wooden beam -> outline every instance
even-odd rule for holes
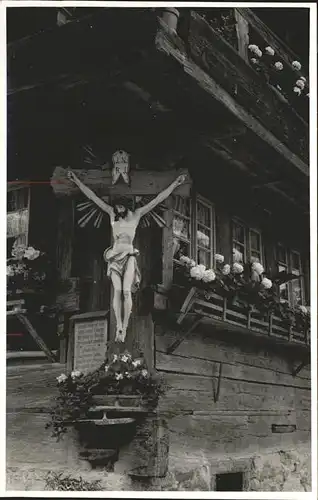
[[[27,330],[40,348],[46,355],[48,359],[52,362],[56,362],[56,358],[52,352],[47,346],[27,317],[21,312],[17,313],[16,315],[20,322],[25,326]]]
[[[186,332],[181,332],[181,333],[178,339],[176,339],[167,349],[165,353],[170,354],[175,351],[180,344],[198,327],[201,322],[202,319],[200,315],[198,315],[198,320],[197,318]]]
[[[238,51],[241,57],[249,64],[248,54],[249,36],[249,30],[248,23],[243,16],[239,12],[236,8],[234,10],[236,22],[236,28],[238,43]]]
[[[251,115],[226,91],[209,75],[190,59],[188,57],[183,47],[180,43],[177,44],[173,38],[163,30],[159,30],[157,34],[156,42],[158,49],[175,59],[180,65],[183,71],[190,77],[196,81],[198,85],[214,99],[220,103],[249,129],[270,146],[280,155],[297,169],[301,173],[309,177],[309,166],[304,162],[268,130],[255,118]]]
[[[61,281],[68,280],[71,276],[74,229],[74,211],[73,200],[67,199],[59,203],[58,223],[57,246],[57,257],[56,255],[58,276]],[[66,361],[67,345],[68,323],[68,314],[64,315],[63,324],[64,322],[63,335],[60,341],[60,362],[64,364]]]
[[[217,148],[225,148],[220,141],[216,140],[210,141],[206,139],[203,143],[216,154],[243,172],[247,173],[250,177],[259,178],[259,176],[248,167],[243,162],[236,159],[231,155],[229,150],[219,149]],[[299,203],[299,199],[291,196],[285,193],[283,189],[277,187],[276,184],[280,182],[284,182],[284,178],[280,178],[280,180],[272,180],[264,181],[261,185],[259,182],[255,185],[250,188],[255,189],[267,188],[277,193],[287,201],[303,211],[304,211],[304,205]]]
[[[75,173],[84,184],[92,189],[97,189],[106,195],[123,195],[127,196],[156,194],[169,186],[179,175],[183,174],[187,175],[187,181],[175,190],[175,194],[182,196],[190,196],[191,180],[187,170],[183,169],[181,170],[173,169],[162,171],[136,170],[131,172],[130,177],[131,181],[130,185],[119,183],[112,185],[112,171],[110,167],[104,170],[100,169],[74,169]],[[51,178],[51,185],[56,195],[65,195],[69,196],[79,193],[79,188],[67,179],[67,169],[60,167],[56,167]]]

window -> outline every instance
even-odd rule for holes
[[[232,238],[233,260],[243,263],[247,261],[258,262],[262,262],[263,260],[262,244],[261,237],[261,233],[255,229],[250,228],[241,222],[233,219],[232,224]]]
[[[280,244],[276,248],[276,255],[278,272],[282,272],[291,273],[299,278],[280,285],[280,295],[281,299],[288,301],[292,306],[303,305],[304,301],[304,286],[303,279],[301,276],[302,272],[301,257],[299,252],[289,249]]]
[[[194,220],[195,226],[195,233],[196,237],[194,243],[196,246],[196,260],[199,264],[203,264],[207,267],[213,267],[213,226],[214,228],[213,219],[213,210],[212,205],[200,199],[196,199],[196,207]]]
[[[241,472],[237,472],[235,473],[231,473],[217,474],[216,476],[216,480],[215,491],[243,491],[243,473]]]
[[[13,189],[7,193],[7,254],[10,255],[14,242],[25,244],[27,245],[28,241],[29,211],[29,188],[20,188],[18,189]]]
[[[173,254],[174,258],[179,259],[183,255],[192,256],[191,233],[191,204],[189,198],[184,198],[180,196],[174,196],[174,201],[173,210],[174,214],[173,221]]]
[[[173,254],[175,259],[179,259],[183,255],[189,256],[195,260],[200,264],[204,264],[207,267],[212,267],[213,263],[214,243],[214,212],[213,205],[201,197],[197,197],[192,200],[178,196],[174,196],[173,213],[174,211],[173,226],[174,245]]]

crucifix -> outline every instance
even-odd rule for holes
[[[132,172],[129,179],[128,155],[122,151],[113,154],[114,168],[110,175],[105,172],[97,171],[94,177],[92,171],[80,171],[77,175],[74,171],[61,169],[53,175],[52,184],[53,188],[56,192],[63,191],[67,195],[76,187],[103,212],[109,216],[111,225],[113,240],[112,246],[106,249],[103,255],[107,265],[107,275],[111,280],[113,288],[113,306],[116,322],[115,342],[124,342],[132,310],[132,293],[137,290],[141,279],[141,275],[137,261],[139,250],[134,247],[134,240],[137,228],[142,218],[171,195],[173,191],[180,187],[187,181],[187,175],[183,173],[177,175],[176,171],[160,172],[138,171]],[[150,192],[157,195],[144,206],[131,210],[123,196],[131,195],[150,194]],[[95,186],[106,188],[108,194],[122,195],[120,199],[115,197],[109,205],[90,188]],[[117,183],[121,175],[125,183]],[[153,193],[160,186],[161,188],[159,194]],[[61,183],[61,177],[64,177],[65,181]],[[171,183],[172,174],[174,178]]]

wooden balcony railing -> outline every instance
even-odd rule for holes
[[[177,322],[180,325],[187,316],[195,318],[195,323],[200,322],[203,318],[210,320],[212,324],[221,330],[227,330],[253,334],[259,337],[267,337],[285,344],[292,344],[304,348],[308,351],[310,343],[310,332],[292,327],[284,318],[271,313],[265,314],[260,312],[253,306],[247,308],[238,301],[229,299],[218,294],[212,291],[206,291],[202,289],[194,287],[191,288],[174,284],[170,292],[170,308],[177,312],[178,317]]]
[[[293,54],[280,45],[275,36],[269,29],[264,30],[261,21],[248,9],[226,9],[234,11],[231,22],[223,20],[224,26],[220,28],[217,23],[206,17],[202,17],[203,11],[192,11],[188,15],[187,28],[180,33],[186,44],[189,57],[218,83],[240,104],[265,127],[294,153],[307,163],[309,156],[308,119],[309,99],[305,95],[298,98],[293,92],[293,86],[302,73],[296,71],[292,68]],[[286,99],[272,83],[270,78],[265,78],[249,63],[248,48],[248,43],[255,43],[251,35],[257,31],[256,41],[263,40],[262,49],[269,45],[274,47],[276,55],[275,60],[284,62],[284,72],[290,92],[290,101]],[[240,25],[245,26],[246,30],[243,34],[239,32]],[[236,29],[238,38],[237,43],[233,42]],[[213,12],[220,9],[209,9]]]

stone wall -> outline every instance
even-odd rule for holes
[[[160,370],[164,371],[171,386],[160,404],[169,434],[169,454],[168,473],[165,478],[137,480],[128,476],[134,458],[129,447],[120,449],[119,456],[112,473],[105,470],[94,470],[86,460],[80,459],[80,448],[76,432],[70,431],[62,442],[57,443],[45,428],[48,417],[47,411],[55,392],[56,378],[65,368],[58,365],[16,366],[8,367],[7,386],[7,489],[21,491],[42,491],[45,486],[45,476],[51,470],[92,481],[100,479],[103,490],[118,490],[211,491],[216,490],[216,474],[243,472],[243,491],[310,491],[310,374],[307,368],[292,378],[288,361],[273,354],[243,350],[198,336],[181,344],[175,354],[168,356],[164,354],[165,338],[157,336],[157,364]],[[272,423],[296,424],[296,432],[273,434],[271,428]],[[217,364],[221,359],[225,365],[218,402],[213,399],[218,374]]]
[[[142,481],[132,479],[124,473],[108,473],[104,471],[82,470],[55,465],[45,469],[42,464],[7,468],[7,490],[24,491],[43,491],[46,483],[45,478],[50,471],[70,475],[74,478],[82,478],[88,481],[99,480],[101,488],[105,491],[210,491],[215,490],[215,476],[223,472],[236,471],[242,470],[244,477],[244,491],[307,492],[311,490],[310,470],[310,449],[305,447],[283,451],[271,451],[263,454],[250,457],[234,457],[215,459],[209,462],[203,459],[192,468],[186,471],[182,468],[171,468],[165,478],[155,479],[150,479]]]

